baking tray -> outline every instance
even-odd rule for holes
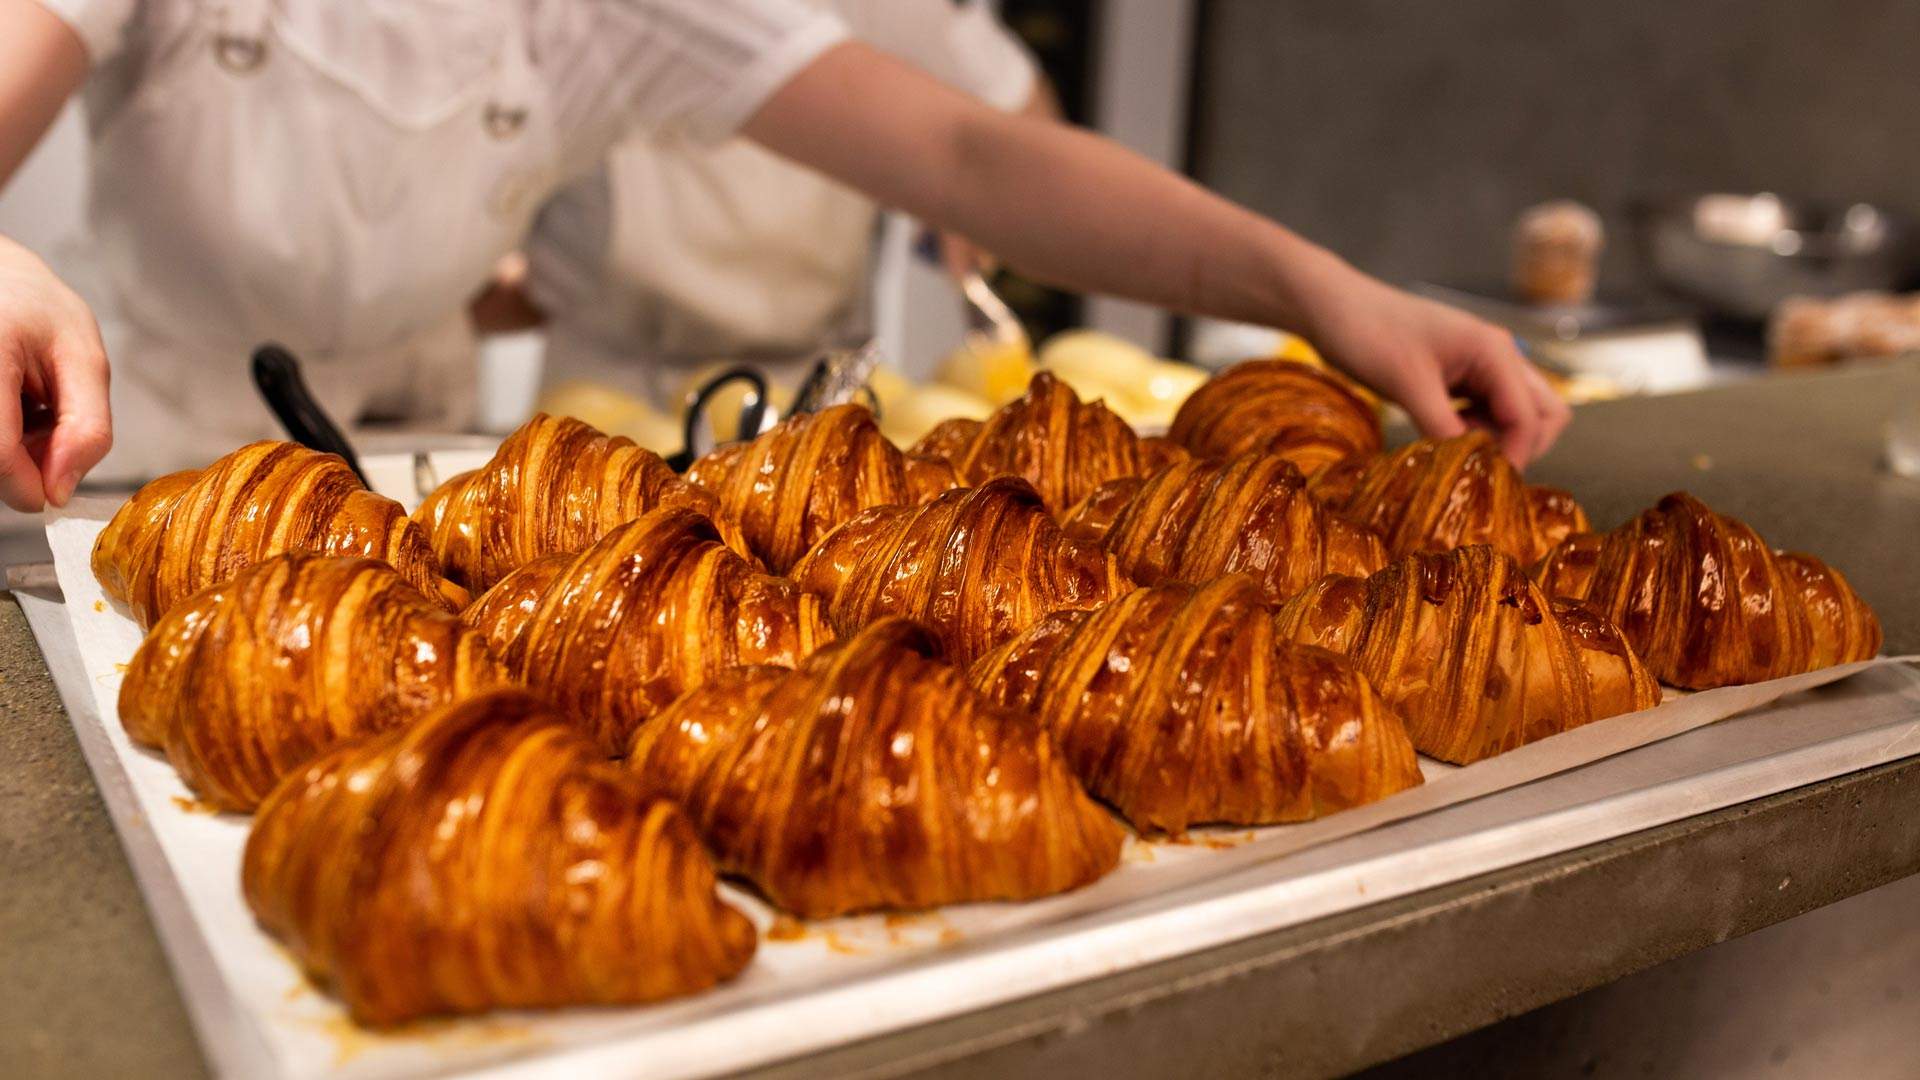
[[[1899,662],[1869,663],[1754,687],[1695,695],[1656,710],[1601,722],[1461,770],[1428,764],[1430,784],[1374,805],[1298,826],[1198,831],[1184,843],[1130,842],[1120,871],[1077,893],[1021,905],[966,905],[908,918],[856,917],[782,929],[739,980],[700,996],[646,1008],[514,1013],[422,1024],[384,1035],[362,1031],[302,979],[290,958],[256,929],[239,896],[237,868],[246,819],[200,812],[163,758],[130,745],[113,712],[119,670],[138,639],[137,629],[105,603],[80,556],[111,506],[93,505],[59,517],[48,528],[58,565],[13,575],[18,594],[128,853],[204,1047],[221,1074],[248,1077],[473,1075],[535,1077],[596,1074],[691,1078],[765,1064],[1246,938],[1920,752],[1920,673]],[[774,917],[757,899],[729,893],[766,930]],[[1744,715],[1706,727],[1707,718],[1732,710]]]

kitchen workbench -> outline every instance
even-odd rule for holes
[[[1920,756],[1246,941],[789,1063],[766,1075],[890,1075],[915,1071],[954,1076],[1332,1074],[1378,1062],[1920,871]],[[0,1068],[7,1076],[202,1075],[206,1069],[124,858],[21,613],[10,597],[0,602],[0,979]],[[1885,420],[1901,402],[1920,401],[1920,363],[1753,382],[1672,397],[1583,406],[1576,425],[1529,478],[1575,490],[1599,527],[1610,527],[1671,489],[1684,488],[1756,526],[1772,544],[1814,551],[1839,566],[1882,615],[1889,653],[1920,651],[1920,480],[1895,478],[1879,467]]]

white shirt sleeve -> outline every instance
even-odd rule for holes
[[[1018,110],[1030,100],[1038,77],[1038,66],[1023,44],[999,21],[988,4],[977,0],[837,0],[833,4],[857,37],[925,71],[950,86],[1004,111]]]
[[[97,66],[117,54],[124,43],[127,27],[132,20],[138,0],[36,0],[40,5],[69,25],[81,39],[88,53],[90,63]]]

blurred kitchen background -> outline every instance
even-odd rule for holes
[[[1767,193],[1836,209],[1890,287],[1911,287],[1913,250],[1904,223],[1920,218],[1920,141],[1910,136],[1920,109],[1920,5],[1908,0],[1682,0],[1624,5],[1570,0],[1464,0],[1446,4],[1379,0],[1005,0],[1002,13],[1045,63],[1071,119],[1099,128],[1399,283],[1462,290],[1525,322],[1507,303],[1515,221],[1531,205],[1570,198],[1597,212],[1607,238],[1598,259],[1600,304],[1550,309],[1531,329],[1553,340],[1653,327],[1639,346],[1603,350],[1602,366],[1659,369],[1648,385],[1680,390],[1706,379],[1780,376],[1767,367],[1764,321],[1673,302],[1636,236],[1636,205],[1709,193]],[[1910,879],[1468,1036],[1385,1071],[1392,1075],[1634,1075],[1913,1076],[1920,1064],[1920,881]],[[911,256],[914,227],[898,221],[887,228],[875,291],[881,349],[922,378],[961,340],[965,326],[951,283]],[[1180,320],[1134,305],[1069,297],[1005,276],[997,284],[1038,339],[1076,325],[1105,329],[1159,354],[1225,360],[1271,346],[1257,334]],[[83,252],[84,134],[72,109],[0,200],[0,228],[70,268]],[[530,399],[540,348],[537,336],[501,341],[488,358],[491,426],[510,427]],[[1902,351],[1908,308],[1870,310],[1866,351]],[[1756,246],[1782,258],[1810,253],[1833,238],[1777,231],[1761,220]],[[37,543],[31,520],[14,519],[0,562]],[[1858,1046],[1913,1046],[1907,1061],[1858,1060]],[[1755,222],[1736,206],[1734,233]]]

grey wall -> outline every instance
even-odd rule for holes
[[[1504,273],[1506,229],[1517,209],[1555,195],[1582,199],[1606,214],[1613,239],[1605,269],[1614,285],[1631,284],[1636,275],[1621,209],[1634,196],[1707,190],[1773,190],[1812,197],[1883,202],[1920,216],[1920,2],[1901,0],[1211,0],[1203,27],[1203,71],[1197,108],[1196,172],[1209,184],[1331,246],[1368,269],[1396,279],[1485,280]]]

